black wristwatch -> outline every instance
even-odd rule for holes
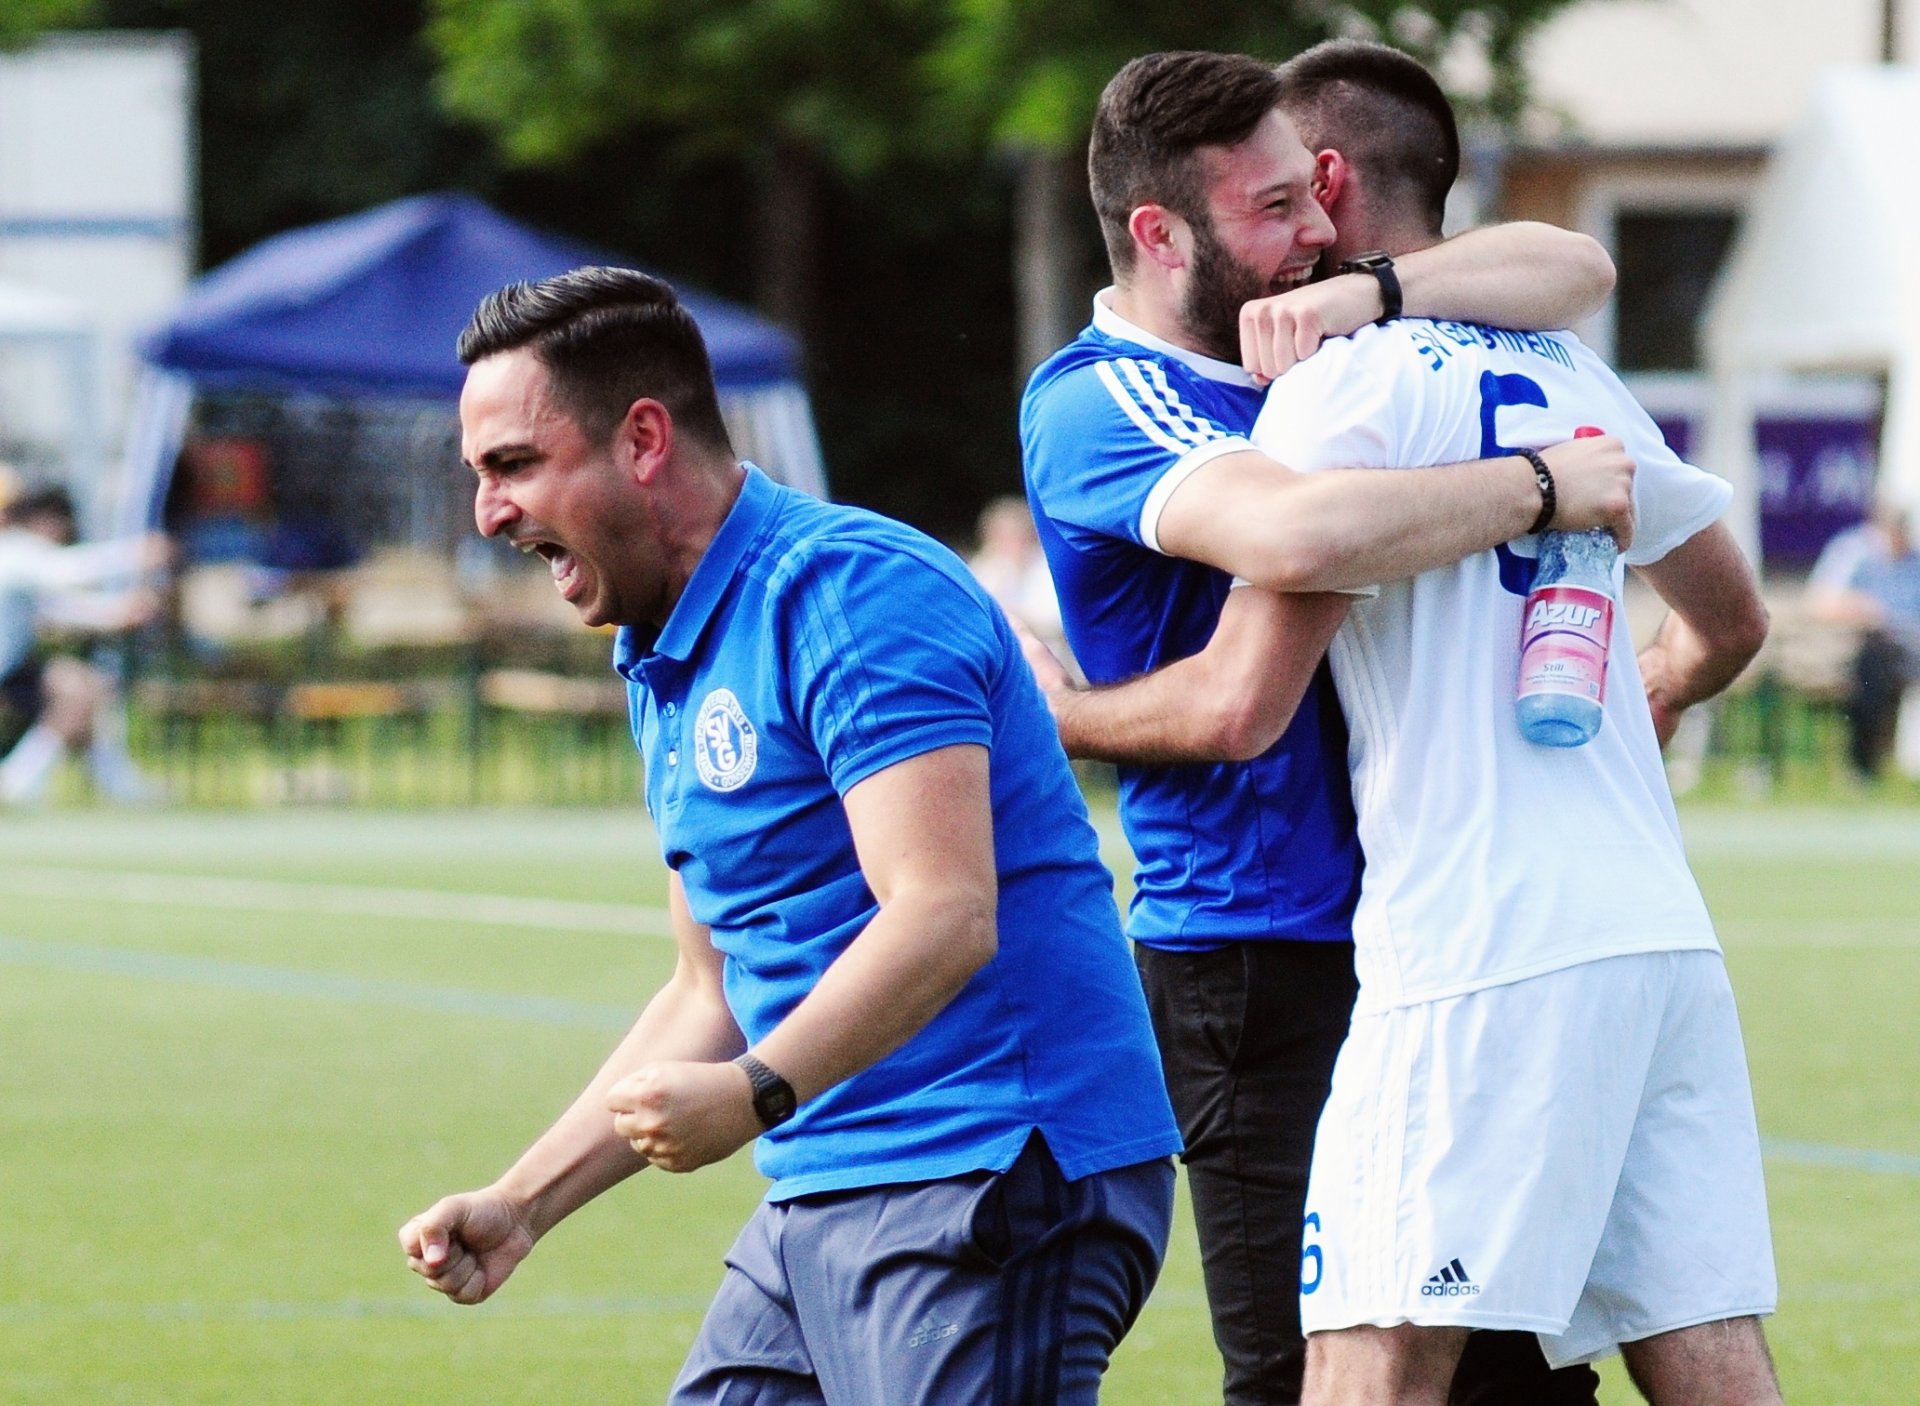
[[[1379,324],[1389,322],[1401,316],[1403,307],[1402,289],[1391,257],[1383,251],[1375,250],[1362,253],[1342,263],[1337,271],[1343,274],[1366,273],[1374,277],[1380,289],[1383,312],[1376,320]]]
[[[783,1077],[750,1053],[743,1053],[732,1061],[748,1075],[752,1087],[754,1110],[765,1128],[771,1130],[789,1120],[796,1110],[797,1100],[793,1088]]]

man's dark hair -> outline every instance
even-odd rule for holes
[[[8,523],[21,523],[37,517],[57,516],[72,524],[76,518],[75,504],[69,492],[63,487],[52,485],[28,489],[7,506],[4,517]]]
[[[538,281],[511,284],[484,298],[459,338],[457,353],[465,365],[505,352],[527,347],[549,372],[558,402],[591,437],[610,436],[636,400],[650,397],[665,406],[679,430],[730,453],[730,441],[719,407],[708,354],[699,329],[668,283],[639,271],[596,265]]]
[[[1432,74],[1413,57],[1384,44],[1353,40],[1334,40],[1312,47],[1279,68],[1284,90],[1282,105],[1310,151],[1337,150],[1360,172],[1370,189],[1395,208],[1417,209],[1432,235],[1440,235],[1447,195],[1458,175],[1461,147],[1451,104]]]
[[[1092,198],[1115,273],[1131,270],[1136,255],[1127,223],[1132,211],[1144,203],[1156,203],[1193,223],[1207,222],[1206,181],[1195,151],[1202,146],[1231,146],[1245,139],[1280,102],[1282,86],[1273,66],[1245,55],[1178,50],[1141,56],[1127,63],[1104,88],[1095,116],[1088,158]]]

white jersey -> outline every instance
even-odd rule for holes
[[[1533,573],[1534,538],[1528,536],[1357,600],[1328,657],[1350,732],[1349,760],[1366,870],[1354,926],[1362,1012],[1445,997],[1619,954],[1718,947],[1704,904],[1688,869],[1624,610],[1615,610],[1601,731],[1583,747],[1553,750],[1524,740],[1514,713],[1523,601]],[[1649,564],[1718,519],[1731,498],[1728,484],[1680,461],[1610,369],[1570,333],[1523,334],[1405,318],[1332,341],[1273,385],[1251,438],[1262,451],[1299,470],[1450,464],[1558,442],[1589,424],[1620,436],[1636,461],[1637,532],[1626,562]]]
[[[0,528],[0,677],[6,676],[28,659],[33,647],[38,622],[43,619],[84,628],[111,627],[124,619],[117,595],[101,595],[102,587],[137,579],[143,540],[132,538],[62,547],[23,527]]]

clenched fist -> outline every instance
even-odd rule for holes
[[[460,1304],[478,1304],[492,1295],[533,1248],[536,1238],[520,1209],[497,1191],[479,1191],[448,1196],[400,1227],[399,1240],[410,1267],[437,1290]]]
[[[605,1103],[614,1114],[614,1130],[651,1163],[670,1172],[687,1172],[726,1158],[764,1131],[753,1106],[752,1085],[746,1073],[735,1064],[668,1061],[646,1065],[609,1089]]]

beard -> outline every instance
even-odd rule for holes
[[[1210,219],[1204,217],[1189,221],[1194,235],[1193,263],[1180,314],[1185,331],[1214,358],[1236,364],[1242,359],[1238,317],[1243,304],[1273,293],[1272,282],[1235,258],[1217,236]]]

